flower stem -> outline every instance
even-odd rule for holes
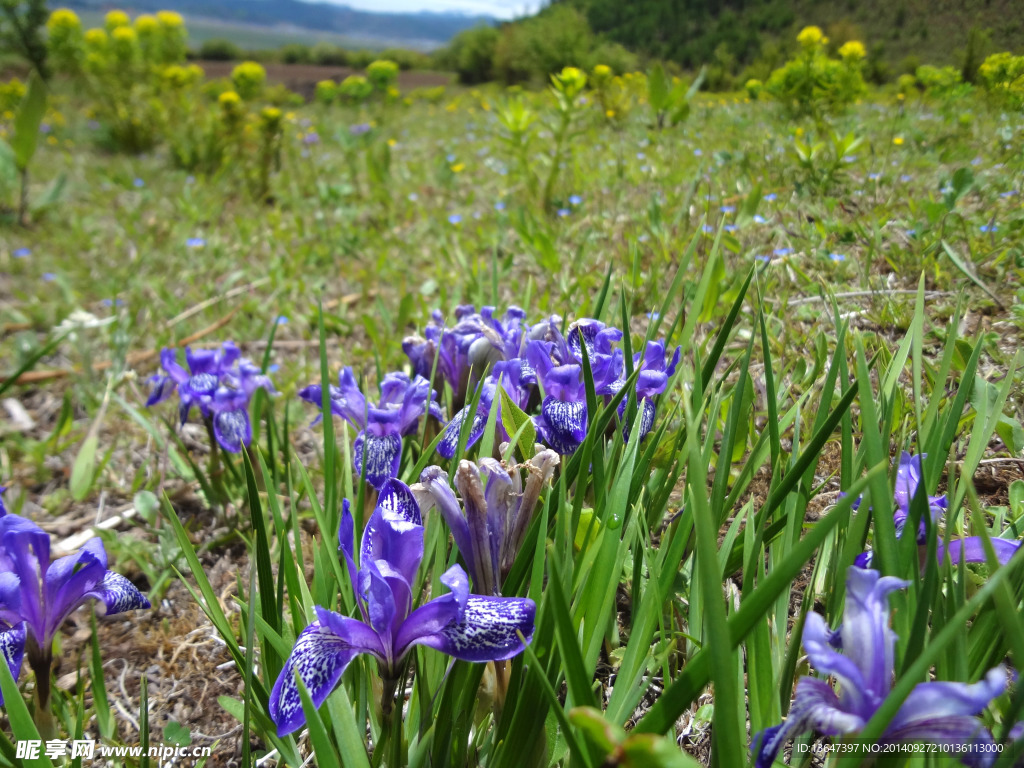
[[[35,705],[34,720],[42,740],[52,740],[56,738],[57,732],[56,722],[50,704],[51,683],[50,674],[52,663],[52,648],[41,649],[33,635],[29,635],[26,648],[29,664],[33,671],[35,678],[35,688],[34,701]]]
[[[395,706],[395,695],[399,682],[399,678],[384,678],[381,703],[384,720],[382,737],[379,748],[383,750],[383,765],[387,768],[404,768],[402,744],[402,705]]]

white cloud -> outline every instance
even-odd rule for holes
[[[445,12],[462,13],[468,15],[489,15],[504,19],[510,19],[534,13],[540,4],[538,0],[363,0],[328,0],[336,4],[344,5],[361,10],[398,13],[427,11],[440,13]]]

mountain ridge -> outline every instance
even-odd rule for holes
[[[270,28],[299,28],[313,32],[341,34],[353,38],[380,40],[430,42],[440,47],[460,31],[476,26],[496,23],[497,19],[491,16],[439,11],[403,12],[367,11],[332,3],[298,0],[130,0],[122,4],[128,12],[151,13],[161,10],[171,10],[183,14],[187,20],[191,17]],[[66,4],[76,10],[102,11],[121,6],[105,0],[72,0]]]

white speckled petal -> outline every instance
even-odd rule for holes
[[[277,725],[279,736],[285,736],[306,724],[295,675],[297,670],[315,706],[319,707],[333,690],[345,669],[355,656],[364,652],[375,652],[379,643],[376,634],[362,622],[319,609],[322,618],[328,618],[331,626],[327,626],[322,620],[314,622],[301,633],[271,692],[269,703],[269,714]]]
[[[95,597],[104,603],[107,615],[111,615],[137,609],[147,609],[151,607],[150,602],[129,579],[113,571],[107,571],[98,585],[91,591],[84,596],[89,597]]]
[[[422,525],[422,519],[418,503],[409,487],[398,479],[392,479],[383,485],[380,491],[377,505],[383,512],[387,519],[399,519],[417,525]]]
[[[363,452],[365,446],[366,452],[365,480],[379,490],[387,480],[397,476],[399,468],[402,448],[401,438],[398,434],[376,435],[360,432],[353,445],[353,462],[356,473],[361,473],[363,469]]]
[[[586,403],[582,401],[563,401],[548,397],[543,401],[541,419],[538,425],[546,442],[559,453],[564,455],[573,454],[586,437],[587,415]]]
[[[421,636],[409,643],[426,645],[461,660],[479,662],[509,659],[522,652],[524,645],[517,635],[517,631],[522,633],[528,644],[532,638],[536,606],[532,600],[521,598],[487,597],[476,595],[469,595],[462,622],[453,621],[434,633]]]
[[[22,622],[12,627],[8,627],[0,621],[0,652],[7,664],[14,680],[17,681],[20,673],[25,648],[26,636],[26,623]],[[3,706],[3,698],[0,694],[0,706]]]
[[[252,435],[251,426],[248,414],[245,409],[223,411],[216,413],[213,420],[214,432],[217,441],[224,450],[233,453],[239,453],[243,446],[249,445]]]
[[[459,437],[469,410],[471,406],[466,406],[457,413],[445,427],[442,437],[437,446],[437,452],[445,459],[453,458],[457,449]],[[489,409],[478,408],[468,432],[466,448],[473,446],[480,438],[485,430]]]

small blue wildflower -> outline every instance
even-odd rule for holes
[[[856,161],[857,157],[856,155],[846,155],[842,157],[842,161],[847,164],[852,163]]]
[[[983,161],[981,157],[979,156],[980,157],[976,157],[971,161],[971,165],[976,167],[981,165]]]
[[[643,243],[647,243],[650,239],[650,238],[649,234],[645,233],[643,233],[637,238],[638,242]]]
[[[793,253],[793,249],[788,247],[781,247],[783,248],[778,248],[773,251],[774,256],[784,257]]]
[[[736,207],[732,205],[724,205],[720,207],[720,212],[726,214],[733,213],[736,211]]]
[[[1000,197],[1005,198],[1013,197],[1019,193],[1015,190],[1009,190],[1004,192],[1000,193]]]
[[[911,176],[913,175],[906,174],[902,174],[899,178],[901,182],[906,183],[911,181],[913,177]]]
[[[868,174],[868,179],[875,181],[880,180],[881,178],[881,173],[875,172],[873,173]]]
[[[724,231],[731,233],[738,230],[738,226],[733,224],[728,224],[723,227]]]
[[[835,262],[841,262],[846,260],[846,255],[834,252],[829,254],[830,259]]]
[[[753,221],[758,224],[764,224],[768,222],[761,214],[757,214],[753,216]]]
[[[455,154],[454,153],[450,153],[446,155],[446,161],[449,163],[453,163],[455,162],[457,158]]]
[[[582,204],[583,200],[581,196],[577,194],[572,194],[568,200],[571,205],[576,206]]]
[[[418,194],[414,192],[410,193],[407,198],[410,202],[414,202],[418,200]]]
[[[660,313],[655,311],[651,311],[646,314],[647,318],[653,321],[657,321],[660,317]]]
[[[189,248],[201,248],[205,246],[206,242],[203,238],[197,237],[193,237],[186,240],[186,246]]]
[[[697,148],[693,150],[694,157],[695,156],[700,158],[703,154],[702,150],[699,148]]]
[[[506,202],[499,200],[494,205],[495,210],[500,212],[506,210]]]
[[[39,132],[44,134],[48,134],[53,130],[50,124],[45,122],[40,124]]]
[[[315,145],[320,143],[320,138],[317,132],[311,131],[304,135],[302,140],[304,144],[309,145]]]
[[[998,225],[994,223],[989,225],[980,225],[980,231],[984,233],[995,233],[998,229]]]
[[[14,258],[20,259],[29,257],[31,254],[31,250],[26,247],[22,247],[15,250],[12,254]]]
[[[461,215],[456,213],[452,213],[454,214],[449,215],[448,219],[449,223],[453,225],[457,225],[461,223],[462,219]]]
[[[124,306],[124,301],[118,298],[113,299],[105,298],[100,301],[102,305],[107,307],[120,306]]]
[[[570,215],[570,210],[566,208],[559,208],[556,214],[560,217],[566,217]]]
[[[908,229],[906,230],[905,231],[905,235],[909,237],[912,237],[916,235],[916,229]]]
[[[636,156],[638,160],[642,160],[646,158],[646,156],[644,152],[637,152]]]
[[[702,227],[703,232],[708,233],[713,233],[715,230],[713,226],[708,224],[704,224]]]
[[[133,185],[137,188],[141,188],[145,186],[145,181],[137,176],[133,181]]]
[[[765,264],[770,263],[771,257],[766,255],[760,254],[755,254],[754,259],[759,262]]]
[[[355,136],[359,136],[363,135],[367,133],[371,130],[371,126],[367,123],[361,123],[350,126],[349,130],[351,135]]]
[[[46,272],[42,274],[42,279],[47,282],[53,282],[56,278],[56,274],[51,272]]]
[[[770,193],[763,196],[763,199],[768,202],[774,202],[777,198],[777,193]]]
[[[289,322],[289,318],[284,315],[279,315],[274,322],[278,325],[284,325]]]

